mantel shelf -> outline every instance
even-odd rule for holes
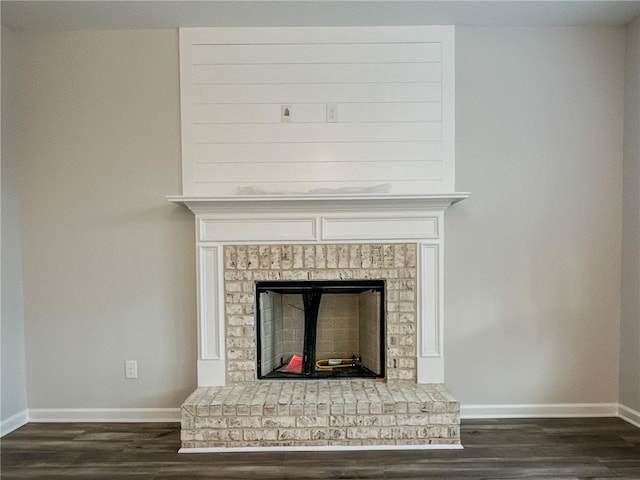
[[[451,193],[420,195],[369,195],[365,194],[349,195],[262,195],[240,196],[210,196],[206,197],[173,195],[167,197],[168,201],[178,204],[183,204],[195,213],[234,211],[253,211],[288,212],[331,209],[335,211],[370,210],[429,210],[442,211],[452,205],[469,197],[470,192],[456,192]]]

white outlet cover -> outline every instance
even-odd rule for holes
[[[137,361],[133,360],[126,360],[125,363],[125,378],[130,379],[136,379],[137,377]]]

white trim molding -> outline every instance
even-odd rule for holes
[[[221,247],[215,246],[200,246],[198,250],[199,254],[198,271],[200,288],[198,292],[198,307],[200,335],[200,360],[224,360],[224,323],[220,321],[222,316],[220,299],[218,293],[221,288]]]
[[[461,405],[461,418],[466,419],[522,418],[548,418],[595,417],[619,417],[619,405],[616,403],[568,403],[566,404],[497,404],[475,405]]]
[[[15,414],[4,420],[0,424],[0,438],[8,434],[25,425],[29,422],[29,411],[26,409],[22,411]]]
[[[376,213],[372,215],[364,213],[343,215],[332,214],[321,217],[322,227],[321,241],[349,241],[355,238],[362,241],[402,241],[419,240],[429,238],[439,238],[439,219],[437,215],[431,214],[417,215],[398,212],[384,214]]]
[[[265,447],[221,447],[199,448],[182,448],[177,452],[190,454],[199,453],[239,453],[262,452],[275,452],[279,451],[283,452],[294,451],[361,451],[384,450],[460,450],[464,448],[461,444],[440,445],[438,444],[427,444],[423,445],[378,445],[344,446],[340,445],[324,446],[287,446]]]
[[[29,422],[36,422],[47,423],[70,422],[128,422],[132,423],[153,422],[181,422],[180,408],[40,408],[38,409],[29,409]]]
[[[112,422],[138,423],[153,422],[181,422],[180,408],[43,408],[23,410],[0,423],[0,438],[31,422],[41,423]],[[519,404],[461,405],[461,419],[537,418],[577,418],[600,417],[617,417],[635,426],[640,428],[640,412],[621,404],[613,403],[575,403],[571,404]],[[183,449],[185,453],[213,452],[218,450],[200,449]],[[458,446],[445,446],[451,448],[462,448]],[[229,448],[222,450],[229,453]],[[352,447],[344,449],[355,449]]]
[[[201,241],[233,242],[244,241],[248,237],[256,242],[263,241],[313,241],[318,238],[316,217],[310,216],[299,218],[288,216],[277,216],[261,215],[254,218],[240,219],[236,217],[230,218],[199,218],[199,224],[200,232],[199,237]],[[282,238],[273,237],[275,232],[282,237]]]
[[[444,383],[443,316],[443,271],[442,267],[443,261],[443,244],[440,238],[438,242],[422,243],[418,244],[420,270],[420,275],[418,287],[418,336],[417,379],[418,383]],[[440,224],[444,219],[440,217]]]
[[[450,206],[471,196],[469,192],[453,192],[447,193],[416,195],[376,195],[362,194],[342,195],[338,194],[278,195],[212,196],[201,197],[174,195],[166,196],[169,202],[186,205],[194,214],[223,213],[242,213],[249,214],[259,212],[282,213],[317,211],[344,212],[363,211],[378,212],[383,211],[416,210],[443,211]]]
[[[226,368],[225,363],[225,335],[223,290],[222,286],[223,278],[222,268],[223,264],[223,246],[216,244],[204,244],[198,246],[197,274],[198,322],[199,356],[197,363],[198,386],[213,386],[224,385]]]
[[[622,404],[618,404],[618,416],[622,419],[635,426],[640,428],[640,411],[635,410]]]

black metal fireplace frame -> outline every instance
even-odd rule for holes
[[[380,343],[379,347],[380,371],[375,377],[384,378],[386,370],[386,320],[385,281],[381,279],[364,279],[362,280],[319,280],[297,281],[255,281],[255,288],[256,348],[257,379],[268,379],[273,377],[263,376],[261,372],[261,338],[260,293],[271,291],[276,293],[297,294],[302,294],[305,308],[305,319],[303,357],[303,367],[302,374],[296,374],[294,378],[305,379],[327,378],[317,376],[315,369],[315,359],[318,312],[322,294],[357,293],[373,290],[380,293]]]

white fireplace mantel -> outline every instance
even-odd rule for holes
[[[224,246],[237,244],[252,245],[305,243],[312,244],[394,243],[416,242],[417,246],[418,281],[417,286],[417,383],[444,383],[444,361],[443,338],[444,316],[443,305],[444,211],[451,205],[468,197],[469,193],[458,192],[449,194],[415,195],[311,195],[289,196],[230,196],[208,197],[171,196],[167,199],[173,203],[186,205],[195,214],[198,288],[198,386],[225,385],[226,371],[225,314],[224,309]]]
[[[173,203],[185,205],[196,214],[219,212],[266,211],[274,213],[282,213],[315,210],[346,211],[356,210],[375,211],[425,210],[438,211],[444,210],[453,204],[465,199],[470,195],[467,191],[441,194],[407,195],[329,194],[317,195],[252,195],[214,196],[200,197],[173,195],[166,198]]]

